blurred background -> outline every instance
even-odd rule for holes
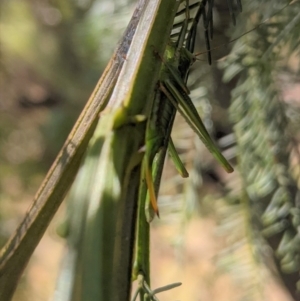
[[[167,159],[159,198],[161,218],[153,222],[151,238],[152,288],[180,281],[184,285],[161,295],[160,300],[240,301],[245,300],[291,301],[287,282],[295,287],[295,278],[287,279],[284,286],[274,275],[277,263],[272,261],[272,243],[267,244],[252,225],[258,222],[252,217],[264,214],[251,205],[251,200],[259,198],[268,204],[280,187],[266,176],[261,180],[256,179],[255,198],[244,175],[241,140],[237,144],[238,128],[233,135],[234,112],[228,111],[231,101],[231,92],[241,78],[232,71],[227,71],[228,84],[222,84],[223,72],[218,66],[227,67],[223,57],[229,58],[228,64],[240,70],[236,61],[230,61],[234,54],[246,50],[251,59],[249,47],[245,50],[245,39],[240,39],[238,44],[228,43],[233,38],[254,27],[258,19],[255,7],[247,9],[238,17],[237,26],[233,30],[232,19],[225,4],[216,3],[212,66],[208,65],[205,53],[198,56],[199,61],[194,64],[189,84],[192,97],[208,129],[214,134],[226,156],[240,166],[233,175],[227,175],[217,164],[183,119],[177,117],[172,136],[176,146],[190,174],[189,179],[181,179],[171,162]],[[135,1],[121,0],[79,0],[65,1],[11,0],[1,2],[0,35],[1,54],[0,67],[0,244],[3,245],[22,219],[38,188],[86,102],[112,53],[133,12]],[[299,54],[281,47],[279,52],[286,55],[279,60],[276,76],[280,97],[280,107],[287,119],[278,123],[290,131],[281,142],[289,159],[280,163],[290,176],[289,187],[293,187],[295,209],[299,208],[299,158],[300,89],[299,80]],[[64,251],[65,241],[58,233],[65,219],[65,204],[63,204],[35,252],[21,280],[14,301],[44,301],[52,299]],[[206,52],[202,27],[197,42],[197,52]],[[276,134],[276,125],[270,116],[271,130]],[[260,34],[257,30],[246,35],[247,39]],[[262,170],[256,168],[256,174],[261,174],[265,167],[259,163]],[[287,22],[283,15],[276,23]],[[270,16],[261,14],[262,21]],[[256,192],[263,186],[263,193]],[[228,53],[233,46],[233,55]],[[271,11],[270,7],[263,7],[267,11]]]

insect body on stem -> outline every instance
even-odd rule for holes
[[[138,223],[136,236],[135,259],[133,270],[133,279],[137,279],[140,275],[149,286],[150,284],[149,246],[149,223],[158,211],[156,200],[166,153],[168,148],[171,158],[175,158],[175,165],[183,176],[189,176],[183,165],[175,149],[170,136],[176,112],[176,108],[167,98],[161,89],[158,82],[154,97],[151,112],[148,122],[147,127],[145,146],[145,154],[143,164],[143,174],[140,186],[138,209]],[[179,37],[176,43],[170,41],[164,53],[164,58],[160,58],[156,53],[157,59],[163,59],[163,64],[161,69],[159,82],[163,81],[169,72],[165,62],[171,64],[178,70],[180,58],[180,52],[178,51],[183,45],[184,39]],[[183,78],[186,78],[189,65],[182,72]],[[141,301],[143,298],[144,291],[143,286],[137,291],[141,294]],[[186,24],[182,24],[182,28],[186,31]],[[181,37],[186,34],[182,29]]]
[[[182,115],[189,125],[196,133],[210,151],[224,168],[228,172],[232,172],[233,168],[224,157],[213,141],[205,127],[192,101],[189,96],[189,91],[184,81],[191,66],[195,60],[189,49],[185,48],[184,45],[188,22],[189,18],[187,17],[182,24],[181,32],[180,32],[177,43],[170,42],[165,52],[158,86],[159,88],[154,99],[152,112],[148,125],[146,141],[145,168],[145,177],[153,210],[158,216],[158,210],[156,198],[160,180],[154,175],[152,175],[152,169],[153,161],[160,148],[167,146],[176,110]],[[176,160],[175,165],[182,175],[186,177],[187,173],[180,160]],[[178,159],[178,154],[174,155],[174,149],[171,142],[169,149],[172,157]],[[172,118],[165,117],[166,111],[173,112]],[[159,160],[160,164],[163,164],[163,160]],[[186,43],[189,45],[194,45],[194,43]],[[191,35],[191,39],[195,37]],[[147,217],[151,220],[153,218]]]
[[[133,271],[133,279],[137,279],[138,275],[142,275],[147,283],[150,284],[149,273],[150,275],[149,260],[149,223],[153,218],[156,212],[158,216],[157,196],[165,157],[167,149],[177,168],[182,176],[186,177],[188,174],[176,151],[170,136],[175,116],[177,110],[183,115],[190,125],[206,143],[222,160],[223,165],[231,172],[232,168],[214,145],[199,116],[192,102],[188,96],[189,91],[185,84],[190,67],[194,61],[194,56],[192,55],[194,44],[190,40],[195,38],[195,35],[189,35],[185,38],[188,31],[189,13],[189,7],[187,2],[185,13],[187,18],[182,22],[180,31],[176,42],[170,41],[162,58],[157,54],[157,58],[163,61],[159,80],[153,101],[151,113],[148,121],[146,134],[145,149],[145,154],[143,164],[143,174],[140,186],[137,234],[136,236],[135,261]],[[196,31],[197,21],[189,30]],[[179,96],[182,94],[186,96]]]

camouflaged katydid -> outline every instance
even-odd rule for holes
[[[190,51],[191,49],[184,48],[184,43],[194,45],[188,41],[184,41],[188,30],[189,12],[186,12],[186,17],[183,23],[177,42],[170,42],[164,54],[163,61],[158,88],[153,104],[152,112],[148,124],[146,139],[146,150],[144,162],[145,177],[149,193],[149,198],[154,212],[158,215],[158,208],[156,198],[158,192],[161,172],[164,160],[166,147],[169,143],[168,149],[177,169],[183,177],[188,175],[175,149],[169,139],[171,130],[173,123],[176,110],[181,114],[189,125],[196,133],[208,149],[224,168],[228,173],[233,172],[233,168],[225,158],[213,141],[205,127],[192,101],[188,95],[189,91],[184,81],[191,65],[195,62],[195,57]],[[151,220],[153,214],[149,214],[149,208],[146,203],[146,212],[148,212],[148,219]],[[194,35],[189,37],[193,39]]]
[[[138,207],[137,228],[135,246],[135,261],[133,267],[132,279],[134,280],[142,275],[145,282],[149,284],[150,280],[149,249],[149,223],[158,212],[156,198],[159,188],[160,180],[167,150],[168,149],[172,158],[175,158],[175,165],[181,174],[186,177],[188,174],[176,151],[170,136],[173,123],[175,117],[176,109],[159,88],[158,84],[154,94],[152,108],[148,121],[146,133],[145,148],[145,154],[143,160],[143,166],[142,179],[140,185]],[[177,43],[172,42],[168,45],[164,55],[163,61],[174,61],[173,64],[179,66],[180,55],[179,51],[183,46],[185,34],[187,30],[187,22],[188,18],[186,17],[183,23]],[[165,64],[161,67],[160,78],[162,79],[167,71]],[[182,73],[183,78],[185,78],[190,65],[186,65],[185,69]],[[143,289],[138,292],[142,294]],[[187,3],[186,10],[189,8]]]

